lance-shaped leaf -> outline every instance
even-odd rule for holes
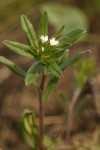
[[[59,66],[67,61],[69,56],[69,49],[67,49],[62,56],[62,58],[61,56],[58,62]]]
[[[24,78],[26,74],[26,72],[24,71],[16,65],[11,61],[6,58],[2,56],[0,56],[0,62],[4,63],[11,71],[20,76]]]
[[[36,118],[33,112],[29,110],[25,110],[19,123],[22,134],[24,138],[24,139],[28,145],[30,147],[34,150],[37,150],[38,144],[37,144],[39,141],[40,140],[39,129],[38,125],[36,121]]]
[[[64,37],[60,40],[64,43],[66,42],[67,43],[72,43],[72,44],[78,40],[85,32],[86,34],[86,30],[82,29],[78,29],[74,30],[70,32]]]
[[[63,70],[68,67],[72,65],[78,61],[79,61],[79,60],[85,53],[90,52],[92,52],[90,50],[86,50],[86,51],[79,52],[78,54],[71,59],[66,61],[66,62],[61,65],[60,66],[61,69]]]
[[[28,18],[24,15],[22,15],[21,18],[21,25],[24,32],[27,40],[30,46],[35,47],[36,47],[37,41],[37,39],[35,31],[32,24],[31,23]]]
[[[86,30],[82,29],[77,29],[67,34],[68,37],[67,42],[69,43],[73,43],[79,39],[82,35],[86,33]]]
[[[33,58],[34,57],[31,51],[29,50],[31,49],[30,46],[17,42],[15,42],[6,40],[3,42],[4,44],[5,45],[11,50],[14,52],[16,52],[18,54],[29,57]]]
[[[51,54],[52,58],[58,58],[62,56],[64,54],[65,50],[56,49],[52,51],[51,50]]]
[[[42,64],[40,62],[36,62],[32,64],[32,65],[27,72],[25,79],[25,83],[27,87],[29,85],[31,84],[35,84],[36,86],[36,82],[43,68]]]
[[[48,69],[49,69],[50,74],[56,76],[54,77],[60,78],[61,77],[63,73],[61,69],[57,64],[58,63],[54,62],[50,64]]]
[[[38,34],[39,38],[41,35],[45,35],[44,36],[48,34],[48,17],[47,12],[44,12],[44,13],[40,21],[39,29]]]
[[[51,53],[50,51],[52,58],[56,58],[61,57],[64,53],[71,45],[72,44],[63,44],[65,45],[61,45],[60,48],[57,48],[51,49]]]
[[[62,26],[61,27],[58,31],[58,33],[57,31],[53,37],[56,38],[58,38],[61,34],[64,29],[64,25]]]
[[[50,79],[47,85],[46,89],[44,93],[44,100],[48,100],[48,98],[52,95],[55,88],[59,79],[59,78],[54,77]]]
[[[61,44],[60,48],[65,50],[72,46],[72,44],[71,43],[67,43],[62,45]]]

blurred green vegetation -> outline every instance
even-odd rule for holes
[[[46,10],[48,13],[50,22],[55,28],[55,30],[57,30],[60,28],[58,27],[62,25],[62,22],[65,26],[64,33],[65,31],[65,33],[75,29],[80,28],[88,29],[89,27],[88,20],[84,12],[80,9],[74,6],[69,6],[51,2],[49,3],[45,3],[47,4],[42,5],[42,10]]]
[[[1,0],[0,3],[0,33],[2,33],[9,30],[9,29],[13,29],[16,28],[17,25],[19,21],[19,19],[22,14],[26,14],[29,15],[33,14],[33,16],[37,14],[34,14],[34,12],[36,9],[36,7],[35,6],[47,0],[19,0],[21,1],[15,0]]]
[[[44,10],[47,10],[49,15],[50,24],[53,25],[53,26],[55,30],[59,28],[60,24],[66,24],[65,32],[67,32],[70,30],[75,29],[80,27],[81,28],[90,29],[91,23],[91,19],[92,21],[99,16],[100,10],[100,0],[77,0],[66,0],[68,1],[62,0],[54,0],[56,1],[50,0],[19,0],[21,1],[15,0],[1,0],[0,3],[0,33],[3,34],[9,31],[11,31],[17,28],[18,30],[20,16],[23,14],[30,16],[31,19],[35,22],[38,17],[40,17],[40,13]]]

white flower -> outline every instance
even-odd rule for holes
[[[44,47],[42,47],[42,53],[44,51]]]
[[[59,41],[55,40],[55,38],[52,38],[50,41],[50,45],[53,46],[57,45],[58,43],[59,45]]]
[[[47,36],[41,35],[40,40],[41,38],[42,43],[46,43],[44,42],[48,41],[48,36],[46,35]]]

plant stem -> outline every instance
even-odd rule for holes
[[[67,126],[66,134],[65,141],[66,142],[68,143],[70,139],[70,135],[72,130],[73,125],[74,121],[73,123],[74,119],[74,113],[75,107],[81,93],[81,89],[77,89],[74,94],[71,101],[69,109],[68,119]]]
[[[43,142],[44,132],[44,120],[43,122],[44,116],[44,112],[43,99],[43,91],[45,79],[44,72],[43,70],[42,75],[39,91],[39,119],[40,133],[40,146],[39,144],[40,150],[44,150]]]

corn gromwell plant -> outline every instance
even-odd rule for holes
[[[22,116],[20,123],[21,130],[25,140],[31,149],[36,150],[45,150],[45,146],[48,150],[49,149],[44,139],[48,139],[52,143],[50,139],[45,137],[44,132],[44,122],[43,124],[44,112],[43,103],[50,97],[54,90],[59,80],[63,75],[63,71],[68,67],[77,62],[88,50],[84,51],[82,51],[78,53],[70,59],[68,57],[69,52],[69,48],[86,32],[84,29],[77,29],[70,32],[62,35],[62,32],[64,28],[64,24],[52,37],[49,37],[48,32],[48,17],[47,12],[44,12],[43,16],[41,18],[39,26],[38,35],[36,33],[33,26],[27,17],[24,15],[21,16],[21,25],[24,33],[27,40],[27,44],[28,45],[17,42],[6,40],[3,42],[5,46],[9,48],[10,50],[23,56],[29,57],[33,60],[33,64],[30,67],[26,72],[19,67],[11,61],[6,58],[2,56],[0,56],[0,62],[4,63],[11,71],[20,76],[24,79],[26,87],[27,86],[31,85],[35,86],[38,92],[39,108],[39,123],[36,122],[36,118],[34,113],[32,111],[26,110],[25,111]],[[45,81],[47,76],[49,76],[49,80],[47,86],[44,88]]]

